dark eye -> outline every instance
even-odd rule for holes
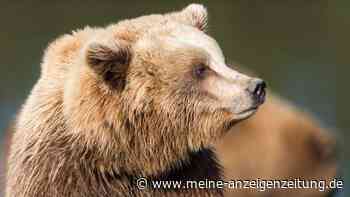
[[[195,76],[199,78],[203,78],[206,74],[208,70],[208,67],[206,65],[200,64],[201,65],[196,66],[194,70],[194,72]]]

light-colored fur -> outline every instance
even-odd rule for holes
[[[310,179],[315,178],[329,180],[333,179],[337,172],[337,162],[334,157],[335,139],[321,125],[310,116],[302,112],[290,103],[286,102],[282,99],[270,94],[269,98],[254,117],[243,122],[229,132],[216,146],[218,156],[225,170],[224,176],[227,180],[240,179],[255,179],[259,178],[272,179],[283,179],[297,177],[302,177],[305,179]],[[255,190],[244,190],[232,189],[227,191],[225,196],[240,197],[258,197],[269,193],[270,197],[277,196],[293,197],[296,196],[308,196],[323,197],[327,196],[327,192],[317,192],[317,190],[269,190],[264,192],[260,192]],[[6,132],[7,136],[4,141],[4,155],[7,155],[10,138],[14,128],[10,127]],[[281,161],[283,165],[281,169]],[[3,178],[0,182],[4,182]]]
[[[253,115],[257,107],[248,89],[253,79],[228,68],[225,64],[222,53],[215,41],[203,32],[206,22],[206,9],[200,5],[191,5],[181,11],[163,15],[150,15],[123,21],[105,28],[86,28],[61,37],[49,46],[44,56],[41,75],[20,113],[17,121],[8,164],[9,168],[7,176],[7,196],[15,197],[66,196],[142,196],[167,195],[171,196],[179,194],[190,196],[216,196],[222,193],[217,190],[185,190],[164,192],[148,190],[139,191],[135,186],[134,179],[138,177],[157,178],[167,175],[175,169],[183,169],[191,159],[191,155],[208,148],[236,123]],[[206,70],[203,76],[194,72],[198,66],[204,66]],[[196,44],[192,41],[181,39],[190,34],[190,40],[195,39],[202,44]],[[201,178],[210,178],[205,170],[197,176]],[[208,167],[197,161],[195,170]],[[209,164],[215,168],[215,158],[210,158]],[[219,168],[213,173],[219,176]]]

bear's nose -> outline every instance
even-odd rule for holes
[[[250,92],[257,103],[257,104],[261,104],[264,103],[266,94],[265,87],[266,89],[266,84],[263,80],[259,79],[253,79],[252,81],[251,79],[248,89],[249,93]]]

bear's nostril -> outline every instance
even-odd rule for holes
[[[264,90],[265,92],[266,83],[264,81],[260,80],[257,82],[257,83],[255,88],[253,94],[258,96],[262,94],[263,92]]]
[[[265,93],[266,84],[263,80],[259,79],[255,79],[253,80],[252,80],[250,85],[249,90],[258,104],[262,104],[265,100],[266,91]]]

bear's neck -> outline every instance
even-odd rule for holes
[[[203,149],[198,151],[189,153],[189,157],[186,161],[180,162],[182,164],[175,167],[168,171],[164,172],[159,175],[152,177],[146,177],[149,186],[151,181],[158,181],[156,182],[164,181],[173,182],[175,181],[184,185],[186,181],[191,181],[191,186],[193,181],[197,181],[197,186],[199,185],[199,181],[206,182],[211,181],[222,180],[222,172],[221,167],[217,161],[216,155],[212,149]],[[198,188],[184,189],[151,189],[139,190],[137,187],[137,181],[140,177],[130,175],[126,175],[126,178],[131,186],[131,192],[136,196],[142,196],[145,194],[150,194],[153,196],[178,196],[180,192],[184,196],[223,196],[223,189],[214,189]],[[123,175],[115,177],[117,179],[123,180]]]
[[[218,164],[216,156],[213,150],[208,148],[197,151],[189,153],[189,158],[185,161],[184,161],[179,165],[168,171],[163,173],[160,175],[155,177],[155,179],[162,180],[219,180],[221,177],[221,166]]]

